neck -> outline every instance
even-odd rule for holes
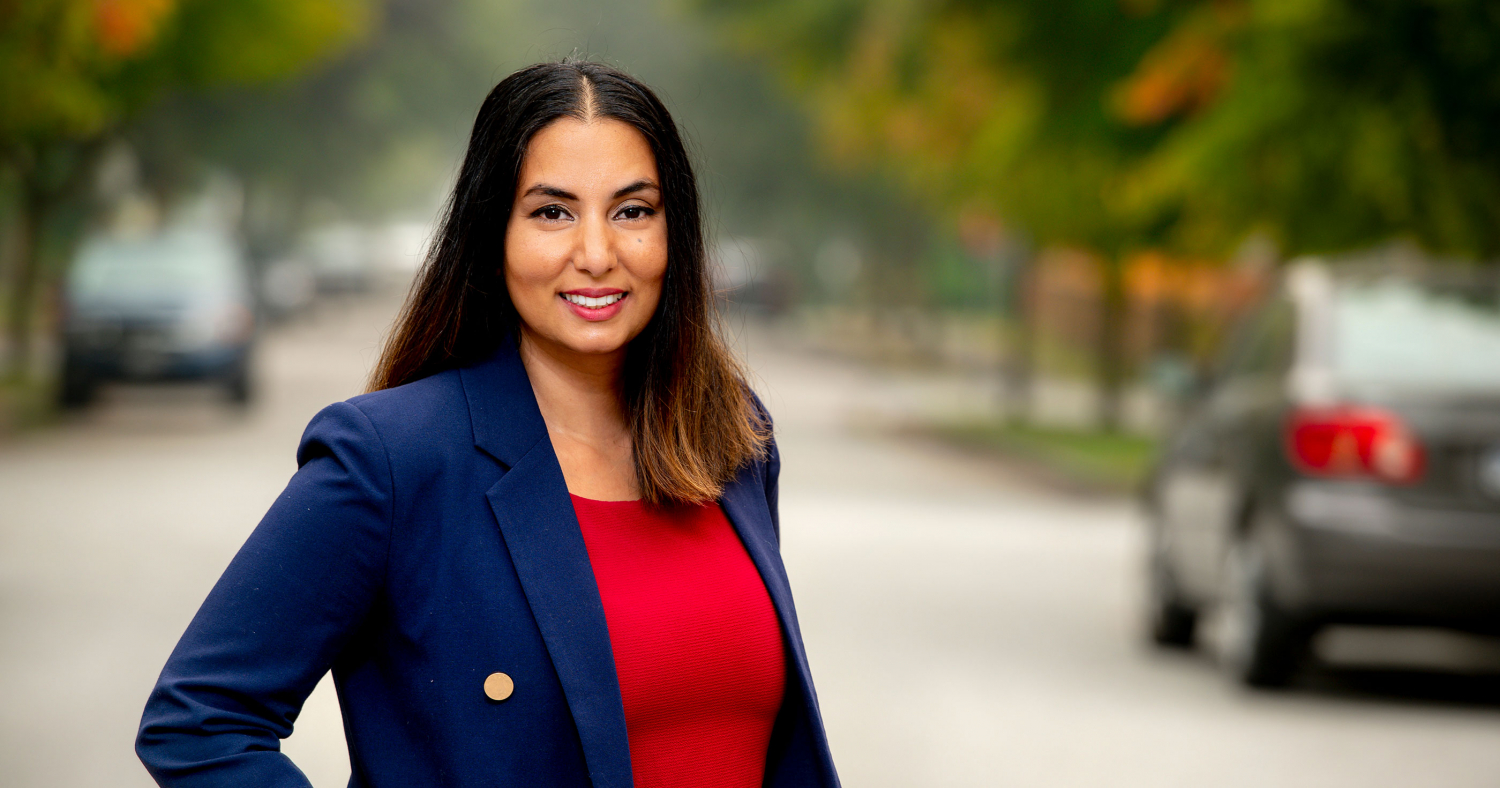
[[[618,440],[627,430],[621,381],[625,355],[625,348],[608,354],[590,354],[578,353],[538,338],[523,326],[519,353],[549,432],[565,434],[574,439],[593,444]]]

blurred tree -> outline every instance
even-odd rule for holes
[[[1334,252],[1406,235],[1434,251],[1486,258],[1500,256],[1500,148],[1492,140],[1500,122],[1500,6],[1488,0],[1238,0],[1195,3],[1116,92],[1116,104],[1123,121],[1165,132],[1157,145],[1135,166],[1121,197],[1142,219],[1169,227],[1166,241],[1196,252],[1224,252],[1258,228],[1292,254]]]
[[[144,178],[164,198],[194,186],[206,169],[228,170],[245,186],[248,204],[243,230],[257,260],[282,254],[305,224],[342,219],[376,219],[401,210],[430,212],[438,198],[436,191],[462,148],[475,109],[490,87],[514,22],[514,3],[475,0],[381,0],[381,20],[363,47],[324,69],[296,80],[177,95],[143,115],[126,130],[141,159]]]
[[[143,176],[153,190],[165,197],[194,186],[205,169],[228,170],[244,185],[248,202],[243,230],[257,260],[282,253],[317,205],[328,207],[324,212],[370,218],[413,207],[431,211],[436,189],[464,141],[472,113],[492,83],[493,53],[470,47],[466,25],[469,0],[381,0],[379,20],[362,47],[324,68],[296,80],[179,94],[138,118],[125,132],[142,161]],[[511,7],[509,3],[491,5],[501,15]]]
[[[125,120],[168,91],[283,79],[329,58],[357,41],[373,17],[367,0],[24,0],[0,6],[0,87],[0,161],[16,195],[9,247],[12,261],[5,311],[6,377],[19,377],[28,371],[31,335],[42,276],[41,239],[49,221],[65,204],[87,198],[83,189],[97,152]]]
[[[953,218],[982,214],[1022,228],[1040,245],[1077,245],[1094,251],[1100,260],[1103,297],[1097,332],[1101,423],[1108,429],[1118,424],[1122,368],[1123,295],[1120,260],[1128,250],[1149,240],[1155,229],[1138,221],[1143,214],[1113,199],[1115,185],[1161,134],[1156,128],[1119,123],[1106,99],[1174,22],[1177,5],[1110,0],[967,0],[859,2],[855,0],[700,0],[696,5],[719,20],[739,46],[772,58],[818,118],[825,149],[834,160],[891,170],[919,193],[941,202]]]
[[[917,192],[934,196],[960,216],[978,211],[1026,229],[1041,244],[1081,246],[1099,255],[1103,276],[1098,355],[1103,425],[1116,423],[1121,379],[1122,255],[1147,245],[1195,254],[1224,255],[1254,232],[1275,240],[1286,253],[1340,251],[1406,234],[1432,250],[1491,258],[1500,255],[1500,151],[1490,138],[1500,123],[1500,6],[1489,0],[890,0],[868,3],[852,0],[696,0],[741,47],[774,60],[819,120],[827,152],[837,160],[898,171]]]

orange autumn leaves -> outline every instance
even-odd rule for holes
[[[163,24],[177,7],[175,0],[92,0],[94,28],[99,46],[104,53],[117,58],[126,58],[139,53],[154,41]]]
[[[1153,125],[1175,117],[1188,115],[1211,104],[1226,86],[1230,76],[1230,60],[1226,38],[1233,20],[1228,14],[1218,13],[1178,28],[1153,47],[1141,60],[1135,72],[1116,89],[1114,96],[1114,110],[1121,119],[1133,125]]]

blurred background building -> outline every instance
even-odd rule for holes
[[[1500,12],[1490,0],[646,0],[633,3],[489,0],[18,0],[0,5],[0,641],[0,663],[53,689],[68,682],[57,654],[130,654],[108,696],[110,736],[84,743],[66,785],[142,785],[128,758],[130,716],[194,606],[287,475],[297,431],[322,403],[356,394],[439,214],[479,102],[498,79],[525,64],[572,55],[613,63],[655,86],[689,135],[707,200],[717,281],[728,324],[786,432],[789,521],[811,531],[787,543],[839,759],[851,785],[1150,784],[1492,785],[1500,780],[1500,661],[1485,641],[1404,629],[1393,639],[1337,631],[1304,644],[1329,669],[1302,675],[1298,700],[1227,696],[1195,672],[1215,659],[1136,649],[1150,634],[1167,646],[1193,644],[1196,623],[1236,600],[1222,577],[1164,599],[1162,513],[1185,463],[1175,453],[1234,380],[1242,327],[1287,294],[1286,270],[1324,270],[1330,282],[1405,281],[1419,324],[1451,321],[1383,363],[1398,372],[1430,353],[1452,368],[1484,364],[1500,290]],[[1310,464],[1281,434],[1309,404],[1295,397],[1253,428],[1272,438],[1234,501],[1308,482],[1376,489],[1373,506],[1423,506],[1416,528],[1465,528],[1452,565],[1479,577],[1436,606],[1467,617],[1411,616],[1400,625],[1499,623],[1500,525],[1500,427],[1488,415],[1500,383],[1414,373],[1382,388],[1341,388],[1339,403],[1384,408],[1395,421],[1317,421],[1329,446],[1347,439],[1362,465]],[[21,784],[51,784],[39,759],[67,757],[67,714],[17,705],[0,722],[0,769],[25,762]],[[1424,456],[1421,482],[1381,477],[1369,434],[1408,436]],[[313,718],[336,733],[305,746],[313,775],[338,775],[337,713]],[[1210,562],[1224,562],[1254,507],[1232,508]],[[893,672],[929,673],[923,685],[881,700]],[[69,494],[88,473],[128,504]],[[172,559],[138,556],[128,538],[183,547]],[[1289,348],[1278,391],[1304,367]],[[1317,309],[1298,295],[1298,337]],[[136,623],[122,635],[85,610]],[[219,523],[211,539],[192,529],[193,515]],[[1207,654],[1231,652],[1205,623]]]

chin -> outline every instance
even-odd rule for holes
[[[568,336],[562,337],[559,344],[571,351],[582,354],[593,355],[610,355],[624,350],[628,344],[628,337],[614,335],[613,331],[608,335],[602,336],[598,335]]]

